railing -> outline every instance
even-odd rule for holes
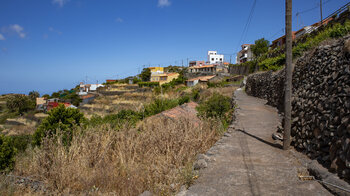
[[[350,3],[350,2],[346,4],[340,8],[336,11],[331,14],[330,15],[323,19],[323,21],[333,17],[335,15],[337,15],[338,16],[346,10],[349,9]]]

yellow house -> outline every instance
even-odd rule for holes
[[[151,75],[151,82],[159,82],[160,85],[171,82],[172,80],[177,78],[179,77],[179,73],[165,73],[163,74],[155,74]]]
[[[149,69],[150,69],[152,74],[157,74],[155,73],[161,74],[159,73],[164,73],[164,68],[162,67],[149,67]]]

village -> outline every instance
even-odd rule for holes
[[[283,34],[270,32],[271,37],[257,35],[245,40],[245,29],[235,51],[227,51],[227,47],[219,45],[204,45],[178,55],[149,57],[152,61],[140,56],[137,62],[118,63],[118,70],[109,60],[110,66],[102,65],[98,72],[108,72],[92,81],[91,72],[83,79],[83,73],[78,71],[69,82],[70,89],[61,89],[49,94],[40,94],[34,90],[26,94],[7,93],[0,96],[0,195],[133,195],[137,196],[170,195],[183,196],[210,195],[348,195],[350,191],[350,44],[350,2],[344,5],[324,18],[321,5],[328,4],[320,2],[321,20],[310,20],[306,26],[301,22],[293,26],[291,22],[291,1],[286,0],[286,22]],[[246,27],[248,28],[257,1],[254,0]],[[126,49],[122,54],[135,50],[133,46],[123,45]],[[117,25],[124,25],[122,19],[118,17]],[[172,63],[154,63],[165,59]],[[122,70],[130,67],[135,64],[129,73]],[[61,34],[50,28],[52,33]],[[299,11],[295,17],[299,19]]]
[[[124,79],[106,79],[106,82],[102,84],[87,84],[83,82],[79,83],[79,88],[76,93],[78,94],[81,99],[81,105],[92,103],[92,102],[99,94],[99,92],[109,89],[109,85],[117,83],[123,83],[131,85],[136,84],[139,82],[147,82],[141,86],[161,86],[179,78],[181,72],[186,79],[185,83],[187,87],[192,87],[198,85],[205,85],[211,82],[228,81],[234,81],[232,82],[242,81],[243,76],[253,72],[259,70],[257,66],[251,69],[250,65],[244,65],[246,63],[257,59],[252,52],[252,47],[255,44],[243,44],[240,51],[236,53],[235,64],[225,61],[225,55],[217,53],[219,51],[208,51],[206,60],[195,60],[189,62],[188,66],[178,66],[176,70],[165,71],[165,67],[148,67],[150,74],[150,78],[146,81],[142,80],[139,75],[128,77]],[[49,99],[45,97],[37,98],[36,104],[38,111],[42,111],[46,112],[58,106],[60,101],[67,107],[78,108],[71,102],[65,102],[59,98],[53,98]],[[301,39],[317,30],[322,25],[318,22],[313,24],[292,32],[293,41],[296,42]],[[269,50],[274,51],[278,51],[286,42],[285,36],[281,36],[270,43]],[[335,18],[332,17],[323,20],[323,26],[325,26]]]

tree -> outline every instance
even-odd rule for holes
[[[35,132],[33,136],[33,145],[37,145],[40,146],[43,138],[47,137],[51,137],[55,135],[58,131],[62,136],[63,144],[68,145],[72,139],[74,126],[79,126],[83,125],[86,120],[83,114],[77,109],[71,108],[67,108],[61,103],[59,106],[48,112],[49,116],[45,118],[41,124]]]
[[[59,98],[60,97],[60,93],[59,92],[56,92],[52,93],[51,97],[54,98]]]
[[[151,75],[151,70],[148,68],[144,68],[140,75],[140,77],[142,80],[143,81],[150,81]]]
[[[7,100],[6,105],[8,109],[12,112],[17,112],[21,114],[30,110],[35,109],[35,105],[36,105],[35,101],[29,98],[28,96],[16,94],[17,95],[10,96]]]
[[[255,41],[255,45],[253,45],[252,44],[251,49],[253,53],[256,58],[260,57],[260,56],[268,51],[269,45],[269,41],[264,39],[265,38],[260,38],[262,39],[259,39]]]
[[[47,99],[51,98],[50,97],[50,95],[46,94],[41,97],[43,97]]]
[[[39,92],[35,91],[31,91],[31,93],[30,91],[28,95],[30,99],[35,101],[36,99],[36,98],[40,97],[40,96]]]

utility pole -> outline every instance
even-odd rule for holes
[[[291,105],[292,83],[292,0],[285,0],[286,4],[285,24],[286,26],[286,57],[285,78],[285,100],[284,129],[283,144],[283,148],[284,150],[288,150],[290,146],[291,140],[290,142],[291,130]]]
[[[323,21],[322,10],[322,0],[320,0],[320,11],[321,23],[321,27],[323,25]]]

